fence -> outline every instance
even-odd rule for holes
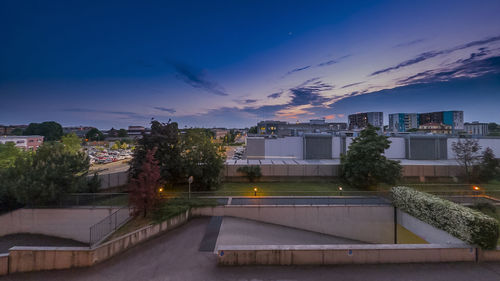
[[[65,196],[59,201],[58,205],[59,207],[80,206],[125,206],[128,204],[128,200],[129,196],[128,193],[73,193]]]
[[[99,222],[90,227],[90,237],[89,241],[90,247],[105,239],[109,235],[129,220],[130,216],[130,207],[123,207],[118,210],[110,215]]]

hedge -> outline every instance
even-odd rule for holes
[[[436,196],[406,187],[393,187],[391,190],[394,206],[419,219],[458,238],[463,241],[471,245],[475,245],[483,249],[492,249],[496,248],[499,235],[499,225],[497,220],[480,212],[440,198]]]

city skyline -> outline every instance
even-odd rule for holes
[[[152,117],[160,121],[174,120],[183,126],[208,127],[248,127],[262,120],[272,119],[293,122],[325,117],[328,122],[347,122],[347,115],[358,112],[383,111],[385,124],[389,113],[464,110],[465,121],[500,122],[497,108],[500,100],[500,19],[497,15],[500,5],[499,1],[485,1],[478,5],[471,1],[423,1],[411,4],[394,1],[333,2],[329,1],[273,3],[260,4],[252,2],[206,2],[160,3],[137,6],[133,2],[69,4],[62,2],[41,3],[40,2],[0,2],[0,30],[4,43],[0,47],[0,123],[6,125],[55,120],[64,126],[87,125],[105,129],[148,124]]]

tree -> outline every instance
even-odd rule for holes
[[[71,153],[76,153],[81,150],[81,140],[75,133],[71,133],[62,137],[62,142],[65,148],[65,150]]]
[[[30,123],[24,132],[25,135],[40,135],[44,136],[44,140],[47,141],[59,141],[63,135],[63,131],[62,127],[59,123],[52,121],[47,121],[49,122],[35,123]]]
[[[124,138],[128,136],[128,132],[127,130],[122,128],[123,129],[119,129],[117,135],[120,138]]]
[[[16,129],[12,130],[11,135],[20,136],[24,134],[24,130],[20,128],[14,128]]]
[[[25,155],[29,152],[26,152],[17,147],[16,148],[14,143],[9,142],[4,144],[0,143],[0,171],[3,169],[9,168],[9,167],[13,166],[17,158],[22,157],[20,156]]]
[[[155,207],[159,199],[157,190],[160,185],[161,176],[160,171],[160,167],[158,166],[158,162],[154,157],[157,149],[147,150],[145,159],[142,165],[141,170],[137,178],[132,178],[130,186],[130,205],[134,207],[136,216],[142,212],[144,217]]]
[[[257,126],[253,126],[249,128],[248,133],[249,134],[258,134],[258,131]]]
[[[260,166],[242,166],[237,169],[237,173],[238,172],[245,174],[245,175],[249,181],[249,182],[253,182],[257,179],[259,179],[262,175]]]
[[[128,144],[124,142],[120,145],[120,149],[127,149],[128,148]]]
[[[104,140],[104,136],[102,132],[96,128],[91,128],[86,134],[86,138],[91,141],[100,141]]]
[[[341,179],[346,185],[357,188],[366,189],[375,187],[380,183],[394,184],[400,179],[402,168],[398,161],[389,160],[383,155],[384,151],[390,147],[390,142],[386,136],[376,134],[378,129],[370,125],[366,129],[361,132],[359,137],[354,138],[346,154],[341,156]]]
[[[118,150],[120,147],[120,141],[114,141],[116,142],[112,145],[111,149],[114,150]]]
[[[479,151],[482,149],[477,140],[471,139],[459,140],[460,141],[452,143],[452,149],[456,156],[458,162],[464,169],[465,178],[468,183],[470,180],[472,168],[480,159]]]
[[[176,122],[161,123],[155,120],[151,121],[151,133],[148,135],[144,135],[137,143],[134,150],[134,156],[131,162],[131,177],[136,178],[142,170],[142,165],[146,158],[147,151],[156,148],[155,159],[158,160],[161,172],[161,176],[164,181],[172,183],[182,180],[183,172],[182,166],[181,147],[178,126]]]
[[[483,152],[481,157],[481,161],[478,166],[478,179],[483,182],[487,182],[495,178],[498,174],[499,161],[496,159],[494,154],[491,148],[487,147]]]
[[[88,182],[87,178],[89,166],[89,157],[83,152],[69,153],[61,143],[45,143],[34,153],[30,157],[18,158],[14,166],[9,169],[8,182],[16,193],[16,197],[20,203],[37,206],[56,204],[62,197],[69,193],[88,190]]]
[[[223,158],[218,152],[218,148],[216,144],[212,143],[210,136],[206,131],[190,130],[183,136],[183,163],[184,177],[192,176],[196,179],[192,187],[196,190],[208,190],[219,185],[220,183],[220,176],[223,166]]]

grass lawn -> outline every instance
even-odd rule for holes
[[[335,182],[260,182],[252,183],[244,182],[246,183],[236,182],[225,182],[215,191],[215,195],[226,196],[254,196],[254,187],[257,187],[257,196],[290,196],[294,195],[299,196],[312,195],[324,196],[328,195],[333,196],[340,195],[339,188],[340,184]],[[343,195],[347,195],[348,191],[356,191],[355,189],[344,187],[342,187],[343,191],[342,190]]]

